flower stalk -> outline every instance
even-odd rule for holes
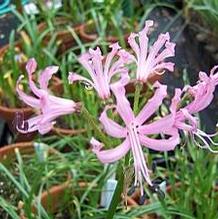
[[[91,127],[94,131],[95,133],[102,142],[106,145],[108,145],[108,141],[106,135],[102,132],[97,123],[95,119],[89,112],[84,105],[83,105],[81,109],[81,114],[88,122]]]
[[[133,109],[135,115],[138,111],[139,109],[139,103],[140,95],[143,85],[142,83],[137,83],[135,87],[134,102],[134,104]]]

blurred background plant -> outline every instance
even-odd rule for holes
[[[201,28],[203,29],[204,28],[207,30],[212,32],[213,34],[217,34],[218,32],[218,2],[215,0],[208,0],[210,1],[204,0],[191,0],[189,1],[185,1],[186,5],[186,13],[188,13],[188,11],[193,12],[194,12],[199,16],[197,17],[193,17],[191,14],[187,15],[189,18],[190,19],[198,20],[198,18],[200,22],[204,24],[205,25]],[[208,30],[208,26],[210,29]]]

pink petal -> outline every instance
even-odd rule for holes
[[[116,98],[116,103],[117,101],[116,107],[117,111],[127,126],[128,124],[134,120],[134,115],[132,110],[130,104],[125,95],[125,89],[122,84],[118,83],[113,83],[115,84],[111,85],[111,88]]]
[[[26,65],[26,70],[29,75],[30,75],[35,72],[37,67],[37,63],[35,59],[34,58],[30,58],[32,59],[29,59]]]
[[[157,72],[161,70],[166,69],[170,71],[170,72],[174,71],[174,68],[175,64],[171,62],[162,62],[162,63],[155,66],[152,70],[153,71],[157,71]]]
[[[103,71],[104,73],[102,63],[103,58],[102,53],[99,47],[97,47],[96,50],[92,49],[89,49],[89,52],[91,56],[93,67],[94,71],[97,76],[99,76],[103,75]]]
[[[139,32],[139,40],[140,54],[139,65],[144,65],[147,57],[148,49],[148,32],[151,26],[152,27],[154,23],[152,20],[148,20],[145,22],[145,26],[143,30]]]
[[[111,108],[112,107],[106,106],[99,119],[102,124],[103,124],[104,128],[104,129],[108,135],[109,135],[116,138],[122,138],[126,137],[126,133],[127,135],[126,129],[121,126],[117,123],[110,119],[107,115],[107,110]]]
[[[37,64],[34,58],[30,59],[27,63],[26,68],[28,74],[29,84],[30,88],[34,94],[38,97],[40,97],[42,94],[41,90],[38,88],[37,87],[32,79],[32,75],[35,71],[37,66]]]
[[[176,146],[180,143],[180,138],[177,130],[174,130],[170,132],[167,134],[171,134],[171,137],[168,139],[153,139],[143,135],[140,135],[139,137],[141,144],[148,148],[153,149],[151,150],[162,151],[167,151],[174,150]]]
[[[120,76],[121,78],[117,81],[111,84],[110,86],[113,88],[115,86],[116,88],[116,86],[120,87],[118,86],[124,87],[129,83],[130,79],[129,74],[128,76],[128,71],[124,71],[126,70],[124,68],[122,72],[120,72]]]
[[[60,113],[62,112],[65,116],[66,112],[68,114],[74,112],[77,107],[77,103],[74,102],[74,101],[64,98],[57,97],[52,95],[48,95],[44,101],[42,108],[43,112],[47,112],[45,113],[51,112],[51,113],[56,111],[60,111]]]
[[[18,94],[20,99],[28,105],[34,108],[39,108],[40,102],[39,100],[24,93],[19,87],[20,81],[22,80],[23,76],[21,75],[17,81],[16,88],[16,90]]]
[[[178,105],[179,104],[181,100],[181,96],[182,92],[181,89],[177,88],[176,87],[174,96],[171,102],[170,111],[172,112],[176,112]]]
[[[142,134],[146,135],[157,134],[164,133],[165,131],[171,129],[174,124],[175,120],[175,116],[171,114],[170,114],[153,122],[149,124],[143,125],[138,128],[139,133]]]
[[[42,89],[47,90],[48,85],[50,78],[51,80],[52,75],[58,71],[59,67],[57,66],[48,66],[50,67],[46,67],[41,73],[39,77],[39,82],[41,90]]]
[[[22,123],[21,127],[17,126],[16,127],[19,132],[24,134],[36,131],[38,130],[38,125],[41,119],[42,119],[42,115],[38,115],[38,116],[33,117],[25,121],[23,121],[23,125]],[[28,129],[26,130],[22,129],[22,125],[23,127],[25,122],[26,123],[28,124]]]
[[[160,34],[157,40],[150,49],[149,56],[148,55],[148,60],[149,62],[155,59],[155,58],[158,54],[160,50],[164,45],[166,42],[170,40],[170,37],[168,32],[164,34]]]
[[[90,143],[92,146],[92,150],[96,155],[99,160],[103,163],[111,163],[115,162],[119,160],[126,155],[130,148],[130,144],[128,140],[126,138],[124,142],[115,148],[106,150],[101,150],[103,146],[104,145],[95,139],[93,137],[90,142]]]
[[[88,53],[85,53],[81,55],[78,60],[82,66],[86,69],[91,77],[93,82],[94,82],[95,85],[96,82],[96,75],[92,67],[91,62],[92,62],[91,59],[92,56]]]
[[[184,126],[180,121],[176,122],[178,121],[175,122],[175,127],[180,127],[178,128],[182,129],[184,128],[186,130],[190,129],[188,128],[191,127],[192,132],[193,130],[197,130],[197,122],[196,118],[191,115],[188,111],[187,109],[182,109],[181,108],[180,113],[181,111],[184,116],[185,120],[189,121],[189,124],[186,124],[184,121]],[[183,125],[183,128],[182,127]]]
[[[107,55],[104,67],[104,74],[107,75],[108,75],[110,66],[111,66],[113,58],[114,58],[120,48],[121,48],[118,43],[115,43],[111,45],[108,47],[112,48],[111,52]]]
[[[69,76],[68,77],[69,83],[74,83],[76,81],[85,81],[86,82],[96,89],[94,83],[90,80],[82,76],[72,72],[69,72]]]
[[[161,85],[161,84],[156,82],[155,85],[157,88],[152,98],[149,99],[147,103],[140,112],[137,116],[136,118],[136,122],[139,124],[143,124],[151,115],[153,115],[162,103],[163,99],[167,96],[167,86],[165,85]]]
[[[192,95],[194,96],[194,100],[189,104],[185,107],[191,114],[196,113],[204,109],[210,104],[213,99],[214,95],[215,87],[214,81],[210,80],[209,81],[206,77],[206,82],[203,81],[198,83],[198,84],[193,87],[190,87],[188,91]]]
[[[53,123],[48,122],[48,123],[39,124],[38,126],[38,130],[41,135],[43,135],[51,131],[53,127]]]
[[[157,64],[164,61],[165,58],[166,60],[166,58],[175,56],[175,48],[176,44],[171,42],[166,42],[164,50],[159,54],[157,56],[155,59],[155,63]]]
[[[135,53],[137,57],[138,60],[140,57],[140,49],[138,44],[137,43],[135,38],[139,36],[137,35],[139,34],[133,33],[132,32],[128,38],[128,42],[130,46],[133,50]]]

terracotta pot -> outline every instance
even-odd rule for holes
[[[49,189],[48,190],[43,192],[41,196],[41,200],[40,202],[43,207],[46,211],[48,213],[53,214],[58,213],[59,208],[62,207],[63,207],[64,202],[63,204],[60,200],[63,200],[63,198],[67,193],[71,193],[73,192],[73,188],[71,188],[70,180],[69,180],[64,183],[60,185],[54,186]],[[20,217],[20,219],[28,219],[25,215],[23,209],[24,206],[23,205],[18,208],[21,210]],[[87,183],[83,182],[79,182],[78,186],[79,188],[83,188],[87,187]],[[37,209],[34,205],[32,208],[32,212],[34,215],[37,211]]]
[[[71,48],[76,44],[75,41],[75,40],[70,32],[71,31],[66,30],[66,28],[65,26],[69,24],[70,22],[70,20],[64,17],[57,17],[54,22],[54,26],[56,26],[56,29],[58,29],[58,27],[63,27],[65,28],[62,30],[57,30],[56,34],[57,32],[57,38],[56,38],[59,43],[58,51],[60,55],[61,54],[62,54],[67,50]],[[42,32],[46,30],[48,26],[46,22],[41,22],[38,26],[39,33],[40,32]],[[71,27],[73,28],[73,30],[77,33],[75,34],[79,34],[80,25],[76,25]],[[51,34],[48,34],[44,39],[44,44],[46,44],[50,41],[51,37]]]
[[[90,32],[88,31],[92,28],[93,22],[91,22],[93,21],[82,24],[79,28],[80,37],[82,38],[84,42],[91,42],[95,41],[98,37],[98,34],[93,31],[95,30],[91,30]],[[106,36],[106,41],[110,43],[115,43],[119,41],[119,38],[116,36],[112,36],[108,35],[110,36]],[[125,42],[127,42],[129,34],[130,33],[126,33],[124,36]]]
[[[70,188],[71,186],[69,179],[68,181],[60,185],[54,186],[52,187],[48,190],[43,192],[41,196],[41,203],[44,209],[45,207],[46,211],[53,214],[53,213],[57,213],[59,209],[63,203],[60,202],[61,199],[62,201],[64,196],[68,191],[66,190],[70,189],[70,193],[71,192],[73,192],[73,188]],[[78,185],[79,188],[83,188],[87,186],[87,183],[83,182],[80,182]],[[36,210],[33,206],[33,212],[36,212]]]
[[[68,188],[70,184],[71,176],[72,175],[68,174],[66,176],[66,182],[59,185],[52,186],[52,187],[42,193],[41,200],[42,205],[45,209],[50,211],[51,212],[55,212],[59,205],[58,206],[59,201],[64,193],[67,187]],[[30,154],[31,154],[35,153],[34,142],[21,142],[23,143],[18,143],[4,146],[3,148],[0,148],[0,162],[3,163],[11,163],[10,160],[13,162],[12,160],[16,158],[15,149],[18,149],[21,155]],[[59,152],[52,148],[48,148],[48,154],[59,154]],[[22,219],[26,218],[22,212],[19,217]],[[83,187],[87,185],[84,183],[80,183],[78,186]],[[32,208],[33,214],[36,210],[35,207]],[[23,212],[21,208],[20,210]]]
[[[162,76],[163,75],[154,74],[152,75],[148,78],[148,82],[149,84],[153,84],[157,81],[161,80]],[[131,82],[126,85],[126,89],[127,93],[134,93],[135,91],[135,85],[134,83],[136,82]],[[143,85],[142,92],[146,92],[147,88],[147,84],[145,83],[143,83]]]
[[[26,154],[31,154],[35,152],[34,143],[35,142],[19,142],[21,143],[10,144],[12,145],[7,145],[1,148],[0,149],[0,161],[1,163],[5,162],[5,161],[10,159],[14,159],[16,155],[15,154],[15,149],[18,149],[21,155]],[[51,154],[58,154],[59,152],[52,148],[49,148],[48,152]]]

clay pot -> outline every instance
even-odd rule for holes
[[[153,84],[157,81],[161,80],[162,76],[163,75],[153,74],[148,78],[148,83],[151,84]],[[134,93],[135,91],[135,87],[134,83],[136,82],[131,82],[127,84],[125,88],[126,88],[127,93]],[[141,91],[142,92],[146,92],[147,88],[147,84],[145,83],[143,83],[143,87]]]
[[[53,186],[47,190],[42,193],[41,200],[42,206],[47,210],[52,213],[56,211],[59,205],[59,200],[63,197],[65,190],[69,187],[71,178],[71,174],[67,174],[66,177],[66,182],[62,183],[63,184]],[[16,157],[15,153],[15,149],[18,149],[21,155],[29,154],[33,154],[35,153],[34,142],[21,142],[23,143],[18,143],[4,146],[3,148],[0,148],[0,162],[3,163],[8,163],[10,164]],[[59,152],[52,148],[48,148],[48,154],[59,154]],[[24,215],[22,210],[23,206],[22,206],[20,210],[21,210],[20,218],[24,219],[26,218]],[[32,213],[36,212],[36,208],[33,205],[32,209]],[[83,187],[87,185],[84,183],[80,183],[79,186]]]
[[[13,159],[14,159],[16,155],[15,154],[15,149],[18,149],[21,155],[26,154],[33,154],[35,151],[34,146],[34,142],[30,142],[32,141],[28,142],[22,142],[9,145],[3,146],[5,147],[0,148],[0,162],[3,163],[8,160]],[[52,148],[49,148],[48,152],[51,154],[58,154],[59,152]]]
[[[54,22],[54,27],[55,25],[57,30],[59,28],[57,27],[63,27],[65,28],[61,30],[62,29],[56,31],[57,35],[56,38],[59,43],[58,52],[60,54],[62,54],[67,50],[71,48],[75,45],[75,40],[72,35],[65,27],[67,25],[71,22],[70,21],[68,18],[62,17],[57,17]],[[41,22],[38,26],[39,33],[40,32],[42,32],[48,28],[46,27],[48,27],[46,22]],[[51,34],[48,34],[44,39],[44,44],[46,44],[50,41],[51,37]],[[77,35],[79,33],[80,25],[76,25],[71,27],[73,28]]]
[[[80,36],[84,42],[92,42],[96,40],[98,38],[98,34],[94,32],[96,30],[93,30],[93,22],[91,21],[86,23],[85,23],[81,25],[80,24],[79,31]],[[119,38],[116,36],[112,36],[108,35],[110,36],[106,36],[106,41],[109,43],[115,43],[119,41]],[[130,33],[126,33],[124,36],[125,42],[127,42],[129,34]]]
[[[73,192],[73,188],[71,188],[70,182],[68,179],[68,181],[60,185],[54,186],[52,187],[48,190],[43,192],[41,196],[41,203],[44,209],[45,207],[46,211],[53,214],[58,212],[59,207],[60,209],[61,204],[60,200],[63,199],[64,195],[68,192]],[[79,188],[83,188],[87,186],[87,183],[83,182],[80,182],[78,185]],[[33,208],[33,212],[36,212],[36,209]],[[66,190],[71,189],[68,191]]]

